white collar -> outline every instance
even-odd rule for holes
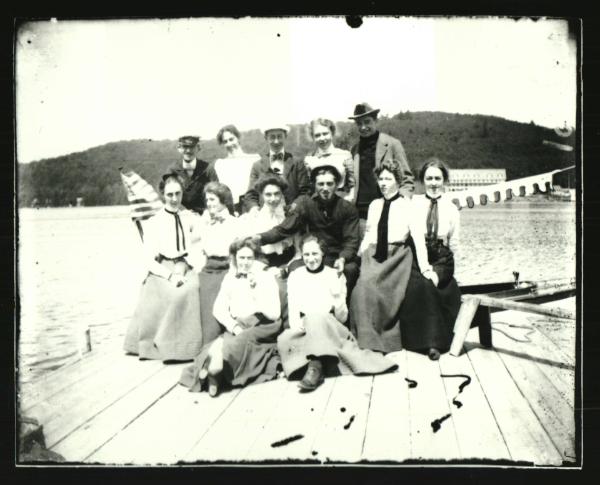
[[[187,162],[184,160],[182,160],[182,164],[184,169],[195,169],[197,161],[197,160],[195,157],[192,161],[188,162]]]
[[[335,152],[336,148],[334,146],[332,142],[327,150],[321,150],[319,146],[318,148],[317,146],[315,156],[320,157],[324,155],[331,155]]]

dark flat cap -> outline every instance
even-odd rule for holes
[[[200,139],[198,136],[191,136],[187,135],[189,136],[183,136],[178,139],[179,145],[182,146],[195,146],[199,143]]]

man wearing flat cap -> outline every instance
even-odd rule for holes
[[[358,143],[352,147],[351,152],[353,156],[356,184],[354,201],[359,213],[362,228],[367,217],[368,207],[372,200],[382,197],[373,172],[374,168],[379,166],[382,162],[394,160],[398,162],[402,176],[399,192],[404,197],[411,198],[414,191],[414,177],[410,169],[404,149],[400,141],[392,136],[379,132],[377,128],[377,116],[380,110],[374,109],[367,103],[360,103],[355,106],[354,114],[348,118],[354,120],[358,130],[360,138]]]
[[[325,242],[328,248],[324,263],[336,269],[339,274],[343,273],[346,278],[348,300],[358,278],[359,270],[357,259],[357,253],[359,245],[359,220],[356,208],[353,204],[338,196],[336,191],[342,177],[336,167],[324,162],[311,168],[311,178],[315,187],[315,192],[312,196],[307,194],[301,196],[292,203],[285,219],[279,224],[271,229],[253,237],[258,244],[272,244],[292,236],[306,232],[310,232]],[[304,263],[300,260],[295,260],[288,266],[291,272]]]
[[[255,185],[260,179],[273,174],[283,178],[287,184],[287,188],[284,192],[285,201],[288,205],[299,196],[310,193],[310,184],[303,160],[295,160],[292,154],[286,151],[284,145],[290,128],[283,124],[266,126],[263,131],[265,139],[268,145],[268,153],[262,155],[261,160],[256,161],[253,165],[250,174],[249,189],[244,198],[244,210],[248,211],[259,207],[259,195]]]
[[[178,150],[182,156],[182,161],[170,167],[169,172],[177,173],[183,180],[184,184],[184,191],[182,201],[182,205],[188,209],[201,214],[205,207],[205,203],[203,191],[205,185],[211,181],[218,181],[213,165],[197,158],[197,154],[199,150],[199,136],[181,136],[178,141]]]

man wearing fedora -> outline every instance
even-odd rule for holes
[[[285,200],[288,205],[299,196],[310,193],[310,185],[308,175],[302,160],[295,160],[292,154],[286,151],[284,145],[289,129],[285,124],[267,126],[263,131],[268,145],[268,153],[264,154],[261,159],[255,162],[251,170],[248,191],[244,197],[244,210],[248,211],[259,207],[259,195],[256,189],[256,183],[265,176],[274,174],[284,179],[288,185],[284,193]]]
[[[292,236],[306,232],[312,233],[324,242],[329,247],[323,262],[346,276],[348,300],[358,278],[359,270],[357,259],[357,253],[359,245],[359,220],[356,208],[353,204],[338,196],[336,190],[342,178],[341,174],[335,166],[322,163],[312,168],[310,175],[316,191],[313,195],[305,194],[299,197],[291,204],[287,216],[280,224],[269,230],[253,237],[258,244],[272,244]],[[303,264],[302,260],[293,260],[289,265],[290,272]]]
[[[399,192],[404,197],[411,198],[414,191],[414,177],[410,169],[404,149],[400,141],[392,136],[379,132],[377,128],[377,116],[380,110],[374,109],[367,103],[360,103],[355,106],[354,114],[348,118],[354,120],[358,130],[360,138],[358,143],[352,147],[351,151],[353,158],[356,183],[354,194],[354,202],[358,210],[361,221],[361,229],[364,229],[369,204],[375,199],[381,197],[378,185],[372,170],[384,161],[394,160],[399,163],[402,175]]]
[[[182,161],[169,167],[169,172],[178,174],[183,179],[184,185],[184,191],[182,201],[182,205],[188,209],[201,214],[205,207],[205,203],[203,191],[205,185],[211,181],[218,181],[217,175],[212,164],[196,158],[200,148],[199,146],[200,138],[196,136],[191,136],[187,135],[179,138],[178,143],[178,150],[182,156]]]

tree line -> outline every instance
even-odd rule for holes
[[[564,152],[542,143],[546,140],[575,146],[574,134],[564,138],[558,136],[554,130],[529,123],[520,123],[493,116],[455,114],[439,112],[406,112],[380,117],[379,129],[401,140],[415,176],[426,159],[435,156],[447,162],[450,168],[505,168],[509,180],[565,167],[574,164],[574,152]],[[20,207],[29,207],[35,204],[53,206],[75,205],[78,197],[87,206],[127,204],[126,196],[118,171],[119,167],[134,170],[154,186],[169,166],[180,160],[176,140],[155,140],[147,139],[112,142],[80,152],[18,165],[18,203]],[[307,125],[291,125],[286,146],[288,151],[301,158],[314,149]],[[353,121],[337,122],[336,146],[349,150],[359,138]],[[266,143],[261,132],[256,129],[243,132],[241,142],[244,151],[251,153],[266,153]],[[214,139],[201,140],[200,158],[209,162],[223,156],[225,152]]]

